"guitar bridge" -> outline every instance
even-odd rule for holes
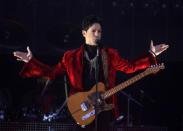
[[[89,103],[86,101],[84,102],[80,105],[82,110],[82,111],[86,111],[91,107]]]

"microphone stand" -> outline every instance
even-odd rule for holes
[[[144,107],[141,103],[136,100],[130,95],[123,91],[120,91],[120,93],[121,93],[127,97],[128,99],[127,112],[127,127],[133,126],[130,124],[130,101],[132,101],[141,107]]]
[[[95,130],[97,131],[97,125],[98,119],[97,121],[98,117],[98,103],[99,95],[98,88],[99,74],[99,63],[100,51],[100,47],[101,46],[97,45],[97,51],[96,66],[95,74],[96,86],[96,98],[95,113],[95,118],[96,116],[95,121]]]

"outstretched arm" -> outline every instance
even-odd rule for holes
[[[159,55],[160,54],[164,51],[168,49],[169,45],[163,44],[158,45],[154,46],[153,42],[151,39],[150,50],[151,53],[147,53],[144,55],[138,58],[139,59],[131,60],[129,61],[122,58],[121,58],[117,52],[113,52],[113,58],[112,60],[113,66],[116,70],[120,70],[125,72],[126,73],[132,73],[140,69],[144,69],[150,66],[150,65],[157,64],[155,56]]]
[[[56,66],[51,67],[42,63],[32,56],[32,53],[29,47],[27,47],[27,52],[23,52],[17,51],[13,52],[14,56],[16,57],[18,61],[23,61],[27,64],[25,64],[20,72],[20,76],[24,77],[22,78],[31,77],[38,77],[43,76],[49,79],[55,79],[56,77],[63,76],[63,73],[64,75],[66,71],[64,63],[62,61],[57,64]]]

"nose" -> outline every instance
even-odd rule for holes
[[[100,36],[100,32],[98,31],[96,31],[95,34],[96,37],[99,37]]]

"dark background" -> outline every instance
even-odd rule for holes
[[[110,47],[117,49],[122,57],[129,59],[139,56],[149,49],[150,44],[150,40],[154,40],[154,44],[166,43],[171,46],[168,50],[157,57],[159,63],[165,63],[166,68],[155,75],[151,75],[138,82],[126,89],[124,91],[142,103],[145,107],[140,107],[131,100],[131,116],[134,124],[160,126],[168,126],[170,130],[178,131],[182,129],[183,122],[182,101],[182,81],[183,51],[183,35],[182,31],[183,27],[183,0],[105,0],[0,0],[0,67],[1,71],[0,80],[0,91],[1,105],[7,105],[7,109],[21,113],[20,108],[25,104],[30,105],[37,103],[31,99],[37,99],[43,90],[46,79],[40,78],[22,79],[18,74],[23,65],[23,62],[18,62],[12,54],[14,50],[26,51],[26,46],[29,45],[34,56],[46,64],[50,65],[54,65],[61,60],[64,52],[71,49],[79,47],[84,42],[81,33],[80,25],[82,18],[90,14],[95,14],[101,17],[104,22],[103,33],[104,43]],[[45,94],[51,92],[56,93],[57,98],[51,99],[54,101],[64,99],[64,87],[63,80],[54,80]],[[120,93],[118,93],[121,114],[126,116],[127,108],[127,97]],[[138,73],[126,75],[120,71],[117,75],[116,85],[117,84],[133,76]]]

